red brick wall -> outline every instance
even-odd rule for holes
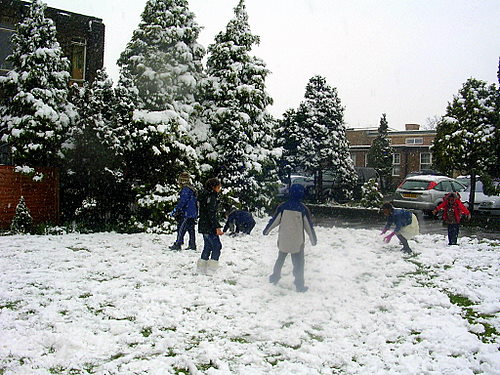
[[[38,224],[48,222],[55,224],[59,224],[59,177],[58,170],[54,168],[37,168],[36,171],[43,174],[43,178],[40,182],[35,181],[29,176],[14,172],[14,167],[10,166],[0,166],[0,228],[4,229],[8,229],[14,216],[16,207],[21,196],[24,196],[26,204],[33,218],[34,224]]]

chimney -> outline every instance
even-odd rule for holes
[[[405,124],[405,130],[408,131],[413,131],[417,130],[418,131],[420,127],[420,125],[418,124]]]

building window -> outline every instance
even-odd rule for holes
[[[399,153],[394,153],[393,156],[393,161],[392,176],[400,176],[401,172],[401,166],[400,168],[401,160],[401,154]]]
[[[0,26],[0,72],[4,74],[11,70],[12,66],[11,62],[5,60],[12,52],[12,47],[11,38],[14,30],[3,27]]]
[[[420,168],[421,170],[426,169],[431,169],[432,163],[432,154],[430,153],[421,153],[420,156]]]
[[[356,153],[350,153],[350,156],[353,162],[353,165],[356,166],[356,159],[357,161],[356,155],[357,157]]]
[[[405,140],[405,144],[423,144],[423,138],[406,138]]]
[[[71,46],[71,53],[70,57],[71,69],[71,79],[75,81],[81,81],[85,80],[85,75],[86,53],[86,41],[79,40],[77,41],[72,41]]]

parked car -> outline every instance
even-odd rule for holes
[[[310,186],[314,187],[314,179],[315,178],[302,175],[292,175],[291,174],[289,184],[287,180],[287,182],[283,182],[278,188],[278,197],[284,197],[288,195],[288,191],[289,187],[293,184],[299,184],[304,186],[307,193],[307,191]]]
[[[485,195],[483,184],[480,180],[476,181],[474,200],[474,211],[485,214],[490,215],[500,215],[500,197],[498,194],[494,195]],[[468,208],[469,206],[471,186],[470,185],[466,188],[465,192],[461,193],[461,199]],[[500,181],[494,181],[494,183],[497,193],[500,187]]]
[[[433,175],[419,175],[406,178],[396,190],[393,205],[396,207],[421,210],[427,215],[431,215],[433,209],[442,202],[444,196],[450,192],[457,192],[461,194],[467,188],[456,180],[445,176]]]
[[[336,177],[332,172],[325,171],[322,176],[322,197],[327,200],[330,199],[339,202],[345,202],[350,200],[343,196]],[[364,183],[373,178],[380,184],[380,176],[374,168],[366,167],[355,167],[355,170],[358,176],[357,182],[353,192],[353,199],[361,199],[361,188]],[[306,186],[306,194],[312,197],[315,196],[315,185],[314,184]]]
[[[300,184],[304,186],[306,194],[306,199],[310,199],[316,197],[316,187],[314,181],[314,177],[295,174],[290,176],[290,183],[284,182],[278,187],[278,197],[285,197],[288,193],[288,189],[291,184]],[[337,181],[336,176],[332,173],[328,171],[324,171],[322,175],[322,192],[323,198],[329,199],[333,199],[338,202],[344,202],[348,200],[344,197],[342,197]],[[374,168],[364,167],[355,167],[355,170],[358,176],[357,184],[354,190],[354,198],[357,199],[361,198],[361,186],[370,179],[375,178],[380,184],[380,177]]]
[[[423,169],[419,171],[413,171],[405,176],[405,178],[421,175],[441,175],[439,176],[445,175],[435,170],[429,169]]]

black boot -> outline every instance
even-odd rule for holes
[[[168,248],[171,250],[181,250],[181,245],[180,245],[176,243],[175,243]]]

